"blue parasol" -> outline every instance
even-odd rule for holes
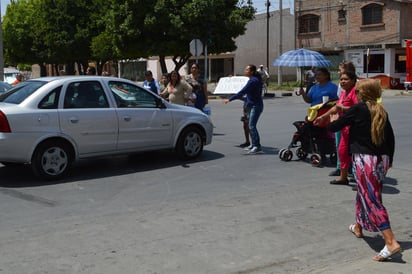
[[[302,49],[292,50],[288,51],[279,56],[272,64],[274,66],[302,67],[312,67],[310,66],[321,67],[332,66],[332,62],[325,58],[325,56],[318,52],[301,48]],[[301,90],[303,87],[303,81],[301,81]],[[297,95],[300,95],[300,92],[296,92]],[[302,73],[303,75],[303,70]]]
[[[300,67],[308,67],[312,66],[321,67],[332,66],[332,63],[321,54],[315,51],[305,49],[301,48],[302,49],[292,50],[288,51],[279,56],[272,64],[274,66],[279,66]]]

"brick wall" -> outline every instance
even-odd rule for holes
[[[391,47],[394,45],[400,45],[401,40],[411,34],[412,30],[412,22],[410,19],[412,15],[412,4],[389,0],[384,1],[380,0],[376,0],[372,3],[383,3],[383,24],[377,24],[373,26],[362,26],[362,12],[361,7],[373,1],[350,0],[306,0],[304,1],[295,1],[296,28],[298,33],[298,18],[303,15],[312,14],[320,16],[318,33],[297,34],[296,41],[298,47],[327,50],[333,50],[357,47]],[[345,15],[344,18],[338,19],[339,11],[344,11]]]

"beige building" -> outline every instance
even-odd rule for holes
[[[378,0],[372,1],[350,0],[306,0],[304,1],[295,1],[296,29],[296,48],[301,47],[321,52],[332,60],[336,65],[343,60],[351,60],[355,65],[359,77],[371,77],[381,79],[383,87],[402,88],[406,75],[406,53],[404,40],[412,39],[412,1],[398,0]]]
[[[262,64],[267,68],[271,76],[271,79],[277,79],[278,68],[273,66],[272,63],[278,56],[287,51],[295,49],[294,15],[291,13],[290,9],[283,9],[282,14],[278,10],[269,12],[269,36],[267,36],[267,13],[256,14],[254,20],[248,23],[246,33],[236,39],[237,50],[234,53],[234,73],[237,75],[243,75],[243,71],[246,64],[254,64],[258,66]],[[282,74],[287,80],[291,75],[295,78],[296,69],[292,68],[282,68]],[[267,39],[269,39],[269,49],[267,49]],[[280,25],[282,25],[282,31],[280,31]]]
[[[289,9],[283,9],[282,14],[277,10],[269,12],[269,18],[267,13],[256,14],[254,19],[247,24],[245,34],[235,39],[237,48],[234,52],[208,55],[208,73],[210,81],[217,81],[222,77],[230,75],[243,75],[245,66],[249,64],[254,64],[257,66],[263,64],[268,70],[271,75],[271,79],[277,79],[278,68],[272,66],[272,62],[283,52],[294,49],[295,39],[294,26],[295,20],[293,15]],[[286,80],[291,78],[296,79],[296,69],[292,68],[286,68],[281,71]],[[198,61],[203,71],[204,68],[204,56],[199,56]],[[192,57],[189,63],[194,62],[196,58]],[[282,25],[282,35],[280,35],[280,25]],[[283,51],[279,54],[280,49]],[[282,19],[282,24],[279,23]]]

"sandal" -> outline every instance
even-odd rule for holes
[[[352,232],[355,236],[355,237],[359,238],[363,238],[363,234],[362,231],[358,232],[360,231],[356,231],[356,226],[357,228],[358,224],[353,224],[349,225],[349,228],[348,228],[350,232]]]
[[[393,256],[402,252],[402,251],[401,247],[398,248],[391,252],[389,250],[386,245],[385,245],[383,249],[381,250],[379,254],[373,257],[373,260],[381,262],[386,261]]]
[[[335,185],[348,185],[349,183],[350,182],[346,179],[342,180],[335,180],[337,179],[330,181],[330,184]]]

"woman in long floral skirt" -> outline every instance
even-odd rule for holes
[[[377,103],[378,98],[380,98],[382,93],[380,85],[378,81],[371,79],[366,79],[356,82],[356,92],[358,97],[359,103],[353,106],[339,118],[332,117],[333,122],[329,124],[328,129],[335,132],[350,124],[349,145],[353,160],[353,173],[358,186],[356,201],[356,223],[349,226],[349,230],[358,238],[364,237],[362,230],[373,232],[380,231],[384,237],[385,245],[378,255],[372,257],[376,261],[384,261],[402,251],[400,245],[396,240],[390,225],[388,213],[382,202],[382,189],[385,176],[388,170],[392,165],[395,143],[393,130],[387,114],[382,104]]]

